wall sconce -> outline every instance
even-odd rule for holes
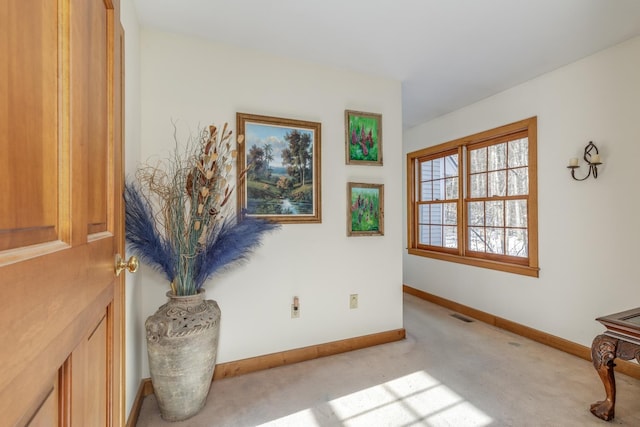
[[[585,148],[583,158],[587,163],[588,167],[588,171],[587,175],[583,178],[576,178],[575,174],[575,170],[580,167],[578,163],[580,159],[576,158],[571,158],[567,167],[567,168],[571,169],[571,175],[573,179],[578,181],[582,181],[586,179],[591,175],[597,179],[598,172],[597,167],[602,164],[600,156],[597,148],[594,143],[590,141]],[[591,152],[595,151],[595,153]]]

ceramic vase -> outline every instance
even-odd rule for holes
[[[174,296],[172,292],[166,293],[169,300],[147,319],[145,324],[146,330],[149,367],[155,395],[160,409],[162,418],[169,421],[178,421],[187,419],[198,413],[205,404],[212,380],[215,366],[221,313],[217,303],[212,300],[205,300],[205,290],[200,290],[197,295],[185,296]]]

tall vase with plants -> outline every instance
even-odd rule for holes
[[[278,225],[269,221],[237,214],[233,208],[233,167],[236,162],[236,148],[232,140],[232,132],[225,124],[221,132],[213,125],[202,130],[198,137],[189,139],[184,147],[176,146],[171,156],[155,165],[147,165],[139,167],[135,179],[125,182],[125,234],[130,249],[145,263],[164,274],[169,285],[168,302],[146,321],[149,366],[155,393],[163,418],[174,421],[186,419],[196,414],[204,405],[215,366],[219,327],[220,311],[215,301],[205,299],[203,285],[215,273],[245,260],[260,243],[264,233],[276,229]],[[241,179],[245,176],[246,169],[235,171]],[[241,134],[236,140],[241,145],[244,139]]]

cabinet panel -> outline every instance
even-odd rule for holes
[[[107,319],[106,314],[95,329],[73,352],[71,356],[71,394],[70,398],[71,416],[71,424],[75,426],[92,427],[92,426],[101,427],[107,426],[108,393],[107,338]]]
[[[107,230],[107,193],[109,150],[109,87],[110,77],[108,71],[109,66],[108,11],[105,7],[105,2],[101,0],[72,0],[72,7],[75,12],[72,16],[71,51],[71,73],[73,84],[71,88],[71,135],[75,143],[86,147],[87,159],[86,171],[88,188],[86,202],[88,203],[87,224],[89,234]]]
[[[121,80],[119,0],[3,0],[0,9],[0,117],[0,272],[3,309],[0,313],[0,426],[50,425],[75,426],[118,426],[124,424],[123,275],[115,278],[113,264],[116,253],[124,254],[122,190],[122,160]],[[53,377],[58,376],[57,389],[51,394]]]
[[[45,400],[34,416],[28,424],[28,427],[52,427],[58,425],[58,392],[57,381],[56,381]]]
[[[3,30],[3,36],[0,42],[0,67],[3,71],[3,77],[0,81],[0,145],[0,230],[0,251],[56,239],[58,193],[57,188],[58,148],[57,118],[58,114],[58,23],[57,2],[45,0],[9,0],[0,9],[0,26]]]

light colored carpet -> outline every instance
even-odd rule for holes
[[[562,352],[477,321],[467,323],[451,316],[454,312],[405,294],[404,301],[404,326],[407,332],[406,340],[213,382],[205,409],[187,421],[172,423],[162,421],[153,395],[145,398],[137,427],[171,426],[175,427],[234,426],[290,426],[294,427],[333,426],[450,426],[454,427],[477,426],[597,426],[604,427],[612,425],[640,426],[640,381],[621,374],[616,375],[617,391],[616,418],[608,423],[594,417],[589,411],[590,404],[605,397],[604,389],[591,363]]]

